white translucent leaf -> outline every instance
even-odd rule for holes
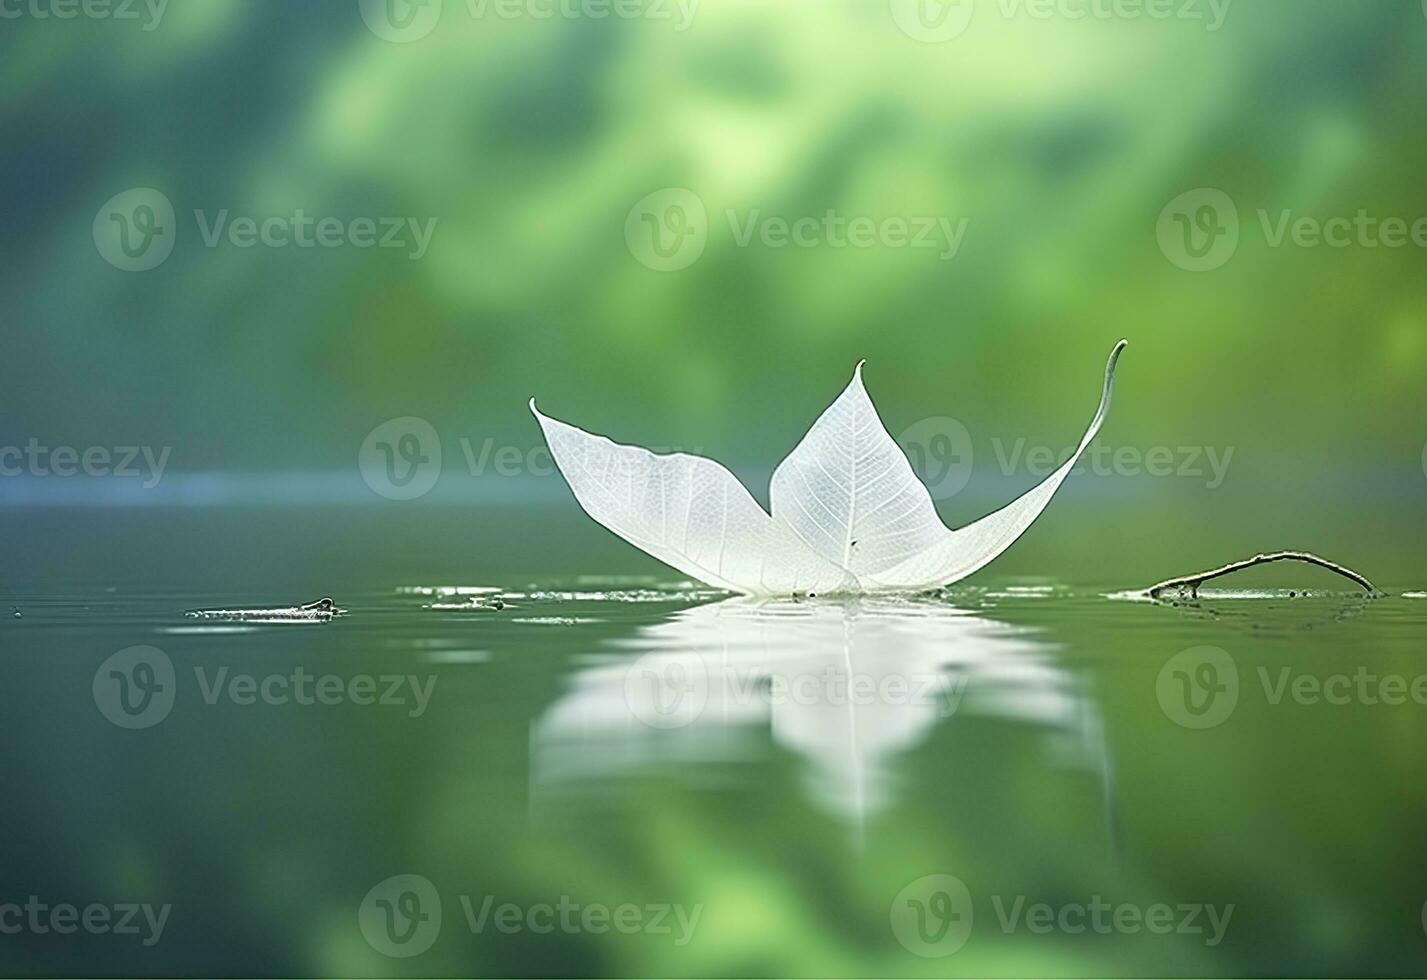
[[[902,449],[887,432],[865,390],[860,363],[851,382],[772,475],[770,502],[774,519],[785,521],[804,542],[824,558],[848,569],[865,584],[913,555],[938,545],[946,533],[927,490],[916,476]]]
[[[639,447],[621,445],[539,413],[532,398],[530,408],[542,427],[551,453],[582,507],[593,519],[626,540],[688,576],[718,588],[757,594],[823,593],[858,591],[857,581],[841,567],[823,559],[799,541],[785,525],[774,521],[725,467],[709,459],[687,454],[659,455]]]
[[[1077,451],[1044,481],[1007,506],[957,531],[948,530],[940,521],[927,489],[918,481],[903,451],[887,433],[863,386],[860,363],[852,381],[773,474],[770,517],[726,469],[712,460],[686,454],[658,455],[641,448],[621,445],[542,415],[531,402],[555,460],[584,509],[599,523],[684,574],[719,588],[755,594],[821,593],[926,589],[954,582],[975,572],[1006,550],[1044,509],[1100,429],[1109,408],[1114,368],[1126,341],[1120,341],[1109,356],[1099,408]]]
[[[1114,369],[1126,342],[1122,340],[1115,346],[1107,362],[1099,407],[1075,453],[1042,482],[1008,505],[956,531],[945,531],[935,544],[908,556],[900,563],[865,577],[862,584],[865,588],[904,589],[924,588],[948,584],[969,576],[1003,553],[1038,517],[1100,430],[1110,406]]]

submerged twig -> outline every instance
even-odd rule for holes
[[[1360,585],[1372,598],[1384,595],[1362,575],[1348,568],[1308,552],[1282,551],[1270,553],[1261,553],[1251,558],[1231,563],[1218,568],[1188,576],[1167,580],[1150,587],[1145,593],[1150,597],[1158,600],[1166,591],[1177,590],[1183,595],[1186,591],[1190,598],[1197,598],[1199,586],[1212,579],[1255,566],[1285,560],[1298,561],[1319,566],[1344,577]]]

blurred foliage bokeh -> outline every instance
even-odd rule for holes
[[[141,440],[175,446],[174,469],[349,470],[363,434],[389,416],[420,415],[439,428],[525,446],[537,439],[525,401],[632,442],[697,446],[732,461],[775,463],[866,356],[868,384],[892,430],[927,415],[953,415],[974,431],[1069,442],[1090,410],[1102,357],[1121,335],[1130,339],[1111,438],[1133,445],[1235,445],[1245,470],[1309,480],[1328,462],[1388,480],[1421,479],[1427,284],[1421,248],[1269,246],[1259,215],[1424,217],[1427,18],[1416,0],[1302,0],[1154,5],[1175,17],[1117,16],[1110,0],[1062,3],[1089,16],[1034,16],[1014,0],[977,0],[967,30],[940,44],[909,36],[885,1],[655,3],[665,17],[496,15],[496,6],[447,0],[432,31],[405,44],[377,37],[355,4],[172,0],[159,21],[15,16],[0,29],[0,121],[4,134],[3,435],[85,443]],[[392,249],[205,246],[200,223],[229,216],[406,217],[438,223],[421,259]],[[964,218],[967,232],[954,260],[921,248],[740,245],[734,227],[752,216],[816,217]],[[161,190],[177,211],[176,249],[159,268],[133,275],[102,261],[89,232],[97,207],[131,186]],[[1231,262],[1198,274],[1175,266],[1156,242],[1156,220],[1172,198],[1201,186],[1223,190],[1239,207],[1243,239]],[[707,250],[688,269],[661,273],[635,260],[623,232],[635,202],[665,187],[690,189],[708,208]],[[582,9],[531,0],[528,11]]]

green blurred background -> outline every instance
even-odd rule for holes
[[[1349,481],[1353,495],[1423,490],[1425,268],[1421,247],[1268,247],[1257,214],[1427,216],[1422,118],[1427,19],[1411,0],[1162,3],[1175,17],[1101,16],[1112,0],[1064,4],[1089,16],[1037,16],[1008,0],[977,0],[964,33],[939,43],[909,37],[886,2],[654,4],[646,18],[503,15],[447,0],[428,34],[397,44],[368,29],[358,5],[173,1],[156,21],[17,16],[0,24],[0,118],[4,124],[3,440],[172,445],[178,471],[347,471],[366,432],[390,416],[423,416],[440,432],[521,447],[539,444],[525,400],[600,432],[649,445],[694,445],[737,464],[773,466],[866,356],[868,384],[893,432],[923,416],[955,416],[976,436],[980,468],[992,435],[1065,445],[1079,435],[1109,345],[1129,337],[1111,438],[1118,444],[1235,446],[1235,481],[1297,494],[1307,483]],[[245,216],[411,217],[437,225],[421,259],[393,249],[204,246],[194,211]],[[961,250],[948,262],[934,249],[739,246],[725,214],[967,219]],[[104,201],[133,186],[159,189],[177,211],[176,248],[159,268],[126,274],[101,259],[90,228]],[[1192,274],[1169,262],[1155,235],[1161,210],[1180,193],[1217,187],[1237,203],[1243,232],[1236,255],[1220,268]],[[692,190],[708,209],[707,248],[689,268],[663,273],[640,264],[625,240],[626,217],[640,199],[669,186]],[[438,9],[391,0],[393,17]]]

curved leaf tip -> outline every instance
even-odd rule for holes
[[[1101,399],[1097,411],[1090,428],[1081,444],[1081,450],[1095,437],[1108,412],[1111,400],[1114,375],[1119,357],[1128,344],[1127,339],[1121,339],[1113,348],[1107,361]]]
[[[1124,349],[1128,346],[1128,340],[1122,338],[1115,345],[1109,357],[1106,370],[1107,378],[1112,378],[1116,366],[1119,358]]]
[[[1128,345],[1128,340],[1123,338],[1117,342],[1112,351],[1107,362],[1107,377],[1111,377],[1114,371],[1119,357],[1122,352]]]

